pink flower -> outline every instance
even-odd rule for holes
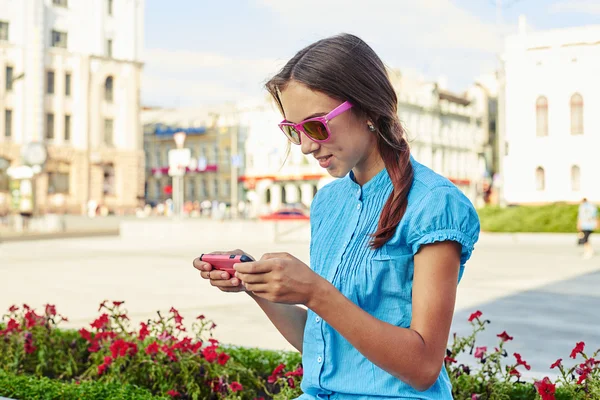
[[[474,357],[477,358],[482,359],[484,356],[487,350],[487,347],[485,346],[481,346],[483,347],[478,347],[476,348]]]

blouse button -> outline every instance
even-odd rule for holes
[[[361,204],[357,204],[357,209],[359,210],[361,208]]]
[[[319,364],[320,363],[322,362],[322,358],[319,356],[317,360]]]
[[[315,320],[318,324],[321,320],[321,318],[317,316],[315,319]]]

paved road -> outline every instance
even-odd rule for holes
[[[128,222],[122,231],[122,237],[114,237],[7,243],[0,245],[0,310],[6,310],[11,304],[24,302],[37,308],[48,302],[58,305],[58,310],[70,318],[69,326],[78,328],[90,323],[97,315],[98,304],[104,299],[124,300],[134,323],[154,316],[157,309],[165,311],[174,305],[190,323],[198,314],[203,314],[217,322],[216,336],[225,343],[281,349],[291,349],[247,295],[221,293],[202,280],[191,266],[191,260],[202,252],[240,247],[259,257],[263,252],[287,251],[308,262],[308,225],[294,225],[294,232],[273,243],[273,226],[265,223],[246,223],[195,221],[171,223],[163,221]],[[572,237],[535,235],[523,237],[483,235],[459,287],[456,316],[451,332],[468,333],[466,318],[478,308],[493,322],[479,344],[494,346],[496,334],[505,330],[516,339],[508,344],[508,352],[518,352],[533,366],[528,375],[540,376],[549,372],[548,367],[558,356],[566,360],[576,341],[585,341],[589,347],[600,348],[600,257],[583,261]]]

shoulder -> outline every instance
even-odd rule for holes
[[[397,229],[395,240],[399,243],[404,243],[412,249],[414,255],[422,245],[435,242],[450,240],[460,242],[463,246],[462,262],[464,263],[470,256],[475,244],[478,240],[480,231],[480,224],[478,215],[472,203],[451,181],[419,163],[413,162],[414,174],[414,179],[408,199],[408,205],[405,215]]]

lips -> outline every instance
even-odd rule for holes
[[[319,165],[323,168],[325,168],[329,167],[332,157],[331,153],[330,155],[323,156],[319,157],[314,157],[319,161]]]

